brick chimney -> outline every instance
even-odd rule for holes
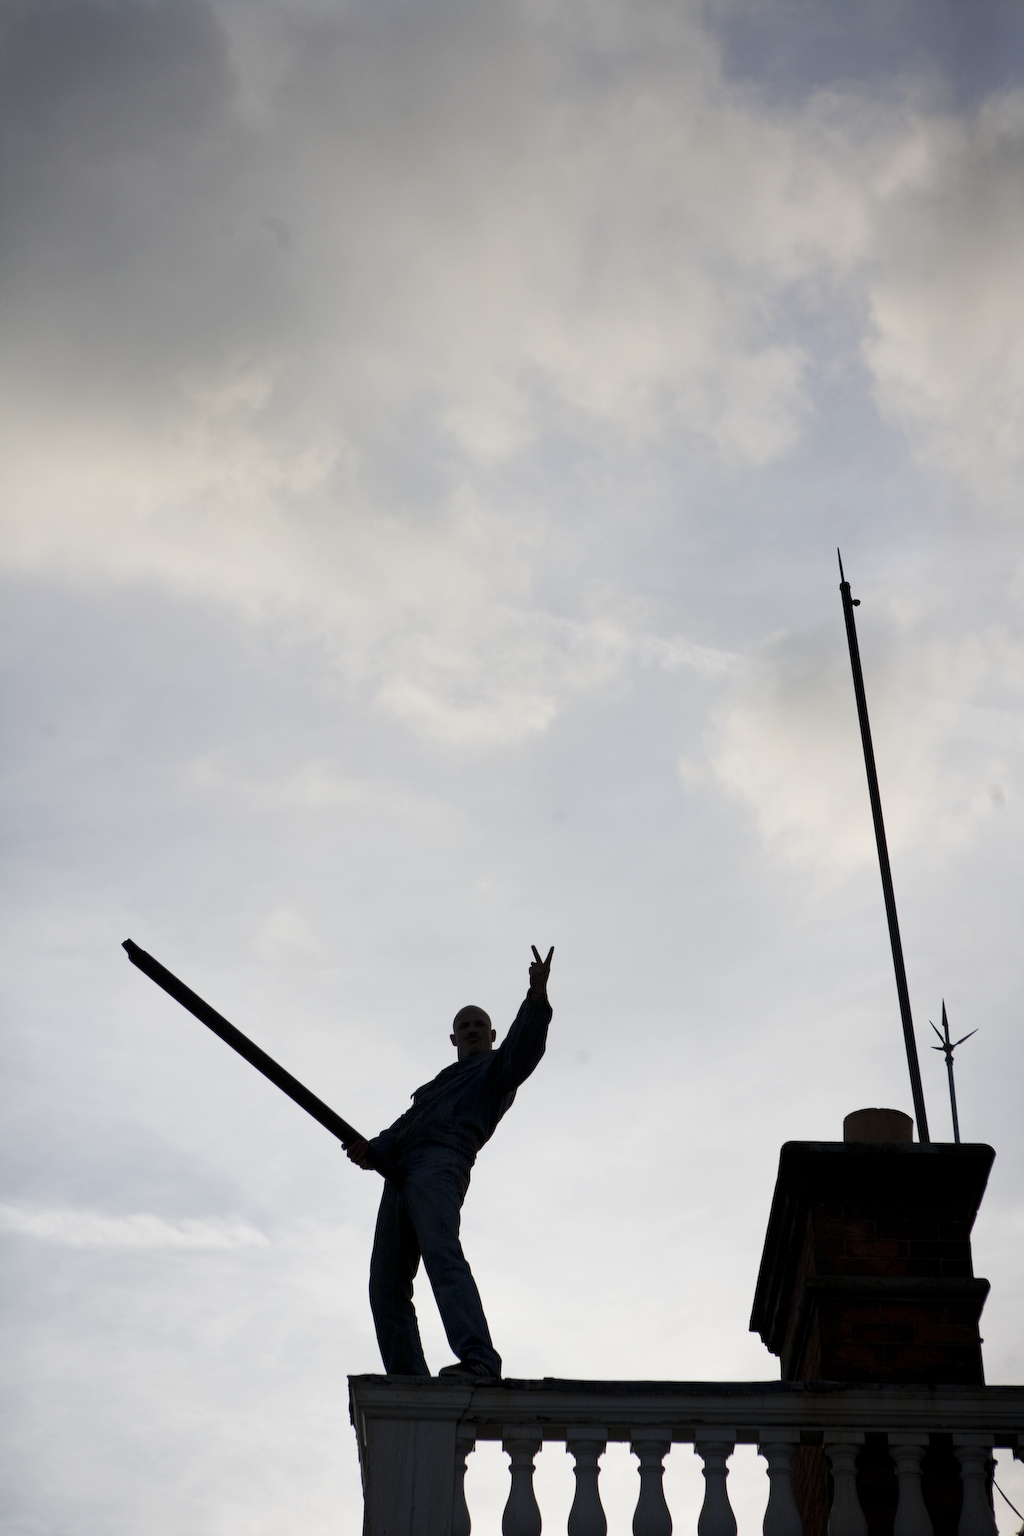
[[[990,1285],[973,1275],[970,1235],[994,1158],[993,1149],[981,1144],[913,1144],[911,1118],[898,1111],[869,1109],[846,1116],[843,1142],[790,1142],[783,1146],[750,1324],[780,1361],[783,1379],[852,1383],[983,1384],[979,1319]],[[858,1485],[871,1536],[890,1536],[895,1505],[895,1478],[885,1445],[866,1444],[858,1464]],[[923,1487],[937,1536],[955,1536],[960,1499],[959,1474],[950,1448],[935,1444],[925,1462]],[[825,1457],[819,1449],[804,1448],[795,1466],[794,1487],[809,1536],[824,1536],[830,1498]]]

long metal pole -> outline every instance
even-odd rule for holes
[[[852,600],[850,585],[845,578],[840,554],[841,592],[872,814],[895,972],[898,997],[919,1140],[923,1145],[930,1141],[912,1016],[882,811],[853,609],[860,600]]]
[[[302,1108],[346,1147],[362,1139],[359,1132],[283,1068],[272,1058],[189,988],[152,956],[129,939],[122,944],[131,962]],[[376,1169],[385,1177],[396,1177],[386,1166],[377,1162]]]

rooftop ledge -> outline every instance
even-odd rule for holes
[[[543,1440],[564,1440],[570,1427],[599,1424],[611,1440],[633,1440],[638,1430],[654,1425],[670,1431],[673,1442],[691,1442],[706,1429],[728,1429],[738,1443],[759,1443],[767,1430],[790,1430],[805,1443],[814,1443],[825,1430],[954,1432],[991,1434],[993,1445],[1015,1448],[1024,1440],[1024,1386],[907,1385],[772,1381],[760,1382],[654,1381],[504,1378],[500,1383],[482,1385],[431,1378],[362,1375],[349,1377],[351,1418],[361,1442],[369,1421],[471,1423],[477,1440],[504,1440],[511,1428],[528,1426]]]

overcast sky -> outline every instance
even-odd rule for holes
[[[977,1033],[957,1059],[962,1134],[998,1152],[974,1238],[975,1270],[993,1283],[983,1322],[988,1381],[1024,1380],[1024,961],[1020,939],[1024,884],[1024,11],[1017,0],[707,0],[402,0],[27,0],[3,5],[2,302],[4,777],[3,1533],[13,1536],[356,1536],[362,1514],[345,1376],[379,1369],[365,1285],[380,1180],[348,1166],[334,1141],[133,969],[118,946],[130,934],[369,1135],[448,1061],[451,1014],[478,1001],[504,1033],[524,992],[531,944],[555,947],[549,1051],[475,1169],[463,1233],[507,1375],[771,1380],[779,1367],[747,1326],[781,1143],[839,1137],[851,1109],[911,1105],[838,593],[837,544],[852,579],[933,1140],[952,1139],[944,1069],[928,1019]],[[475,1531],[496,1533],[508,1474],[494,1447],[470,1463]],[[744,1451],[734,1459],[741,1536],[756,1536],[767,1487],[761,1463]],[[556,1445],[541,1456],[546,1529],[558,1530],[571,1496],[570,1462]],[[677,1531],[690,1529],[700,1496],[693,1454],[678,1447],[668,1466]],[[607,1456],[613,1536],[627,1531],[637,1479],[625,1449]],[[419,1305],[430,1367],[451,1359],[425,1283]],[[1002,1455],[999,1482],[1021,1504],[1024,1474]]]

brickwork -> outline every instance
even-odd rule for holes
[[[795,1500],[802,1517],[805,1536],[827,1536],[827,1527],[832,1495],[831,1478],[824,1450],[819,1446],[800,1446],[794,1454],[792,1469],[792,1484]]]
[[[937,1215],[923,1219],[913,1212],[900,1209],[871,1213],[858,1201],[834,1205],[825,1199],[814,1202],[809,1213],[809,1226],[813,1234],[814,1263],[817,1274],[912,1276],[923,1278],[970,1278],[973,1274],[970,1240],[970,1224],[964,1219],[943,1220]]]
[[[961,1301],[940,1296],[904,1300],[852,1296],[848,1293],[819,1299],[813,1332],[809,1332],[797,1379],[822,1379],[851,1381],[978,1383],[983,1380],[978,1320],[986,1288],[982,1285],[973,1297]]]

